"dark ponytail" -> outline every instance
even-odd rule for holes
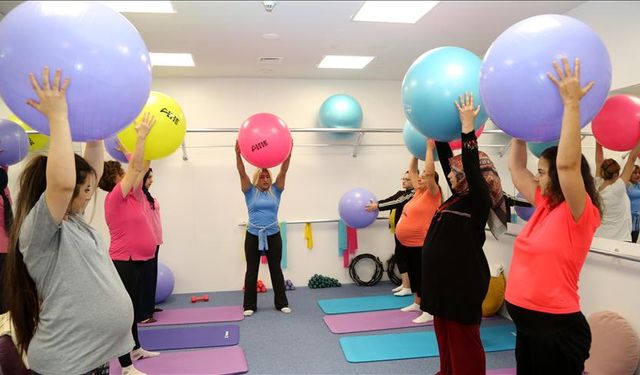
[[[11,203],[9,197],[5,192],[6,188],[8,184],[8,177],[7,172],[4,168],[0,168],[0,194],[2,198],[4,211],[4,226],[6,233],[10,233],[11,228],[13,221],[13,213]]]
[[[150,204],[152,210],[155,210],[155,200],[154,198],[149,191],[146,186],[146,183],[152,172],[152,168],[149,168],[145,174],[143,178],[142,186],[142,190],[144,193],[147,199]]]

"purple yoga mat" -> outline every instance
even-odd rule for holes
[[[486,374],[487,375],[516,375],[516,369],[514,368],[507,368],[505,369],[487,369]]]
[[[408,328],[421,326],[432,325],[433,321],[417,324],[411,321],[419,316],[422,312],[404,312],[397,309],[392,310],[386,310],[356,313],[327,315],[323,318],[331,332],[336,334],[383,330],[387,329]],[[483,318],[485,320],[494,318]]]
[[[187,324],[208,323],[223,322],[240,321],[244,319],[243,310],[242,306],[237,306],[228,306],[206,307],[193,308],[173,309],[168,309],[160,312],[154,313],[154,318],[158,321],[154,323],[139,324],[139,328],[153,326],[172,325]]]
[[[387,310],[357,313],[328,315],[323,318],[328,327],[332,333],[345,333],[371,331],[400,328],[423,326],[432,324],[432,322],[417,324],[411,321],[419,316],[422,312],[404,312],[397,309],[392,310]]]
[[[148,350],[164,350],[231,346],[239,344],[239,325],[221,325],[219,326],[210,326],[166,328],[143,330],[139,331],[139,340],[142,347]]]
[[[175,352],[163,353],[157,357],[140,360],[133,363],[137,370],[150,374],[168,374],[181,375],[188,374],[192,375],[201,374],[240,374],[248,372],[248,367],[244,353],[240,345],[220,348],[179,352]],[[110,362],[110,374],[115,375],[121,375],[121,368],[116,358]]]

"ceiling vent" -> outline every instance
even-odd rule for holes
[[[260,57],[258,61],[262,64],[278,64],[282,62],[283,58],[284,57]]]

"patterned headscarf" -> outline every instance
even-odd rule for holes
[[[486,153],[479,151],[479,162],[481,172],[488,186],[491,200],[491,208],[488,223],[490,230],[496,239],[506,231],[507,215],[506,208],[506,204],[500,178],[494,164]],[[463,195],[468,193],[469,187],[468,182],[463,167],[461,155],[457,155],[449,159],[449,163],[452,171],[456,176],[457,184],[454,190],[458,194]]]

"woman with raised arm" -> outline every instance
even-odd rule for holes
[[[163,310],[155,306],[155,298],[157,286],[158,261],[159,247],[163,243],[162,226],[160,211],[160,205],[157,199],[151,194],[149,190],[154,181],[154,173],[152,168],[148,168],[143,178],[142,185],[142,190],[145,196],[143,200],[143,208],[155,236],[157,245],[154,258],[146,262],[143,267],[143,283],[141,297],[143,301],[141,310],[142,312],[139,318],[143,319],[139,323],[152,323],[157,321],[153,318],[153,314]]]
[[[241,189],[244,195],[249,217],[244,247],[247,266],[244,282],[244,296],[243,307],[245,316],[250,316],[257,310],[257,291],[256,286],[261,255],[266,255],[274,294],[274,304],[276,309],[286,314],[291,313],[285,290],[285,281],[281,267],[282,251],[282,243],[277,216],[281,195],[285,186],[285,181],[291,158],[291,153],[282,164],[274,184],[272,182],[271,173],[267,168],[261,168],[256,170],[251,181],[247,175],[238,142],[236,142],[236,165],[240,177]]]
[[[403,256],[400,250],[400,244],[395,234],[395,227],[401,218],[404,207],[409,200],[413,197],[415,190],[409,176],[409,171],[406,171],[401,180],[403,190],[397,192],[388,198],[382,199],[377,202],[370,201],[364,209],[369,212],[377,211],[385,211],[392,210],[392,215],[390,218],[390,228],[394,234],[395,244],[394,257],[399,271],[401,275],[401,285],[391,290],[397,296],[403,296],[412,294],[409,281],[407,260]]]
[[[597,230],[595,236],[629,242],[633,241],[632,234],[633,228],[631,209],[631,202],[627,192],[627,188],[630,184],[632,173],[634,169],[634,163],[640,153],[640,142],[632,149],[628,155],[625,166],[620,174],[620,165],[613,159],[604,159],[602,146],[596,142],[596,151],[595,155],[596,169],[596,186],[598,190],[601,201],[602,214],[601,225]]]
[[[580,121],[580,101],[594,85],[592,81],[583,88],[580,83],[580,61],[575,59],[575,71],[572,72],[568,61],[565,57],[562,61],[564,69],[554,62],[557,77],[547,74],[557,88],[564,104],[560,141],[558,146],[547,149],[541,154],[536,176],[527,169],[527,154],[525,142],[513,139],[509,159],[509,167],[514,185],[529,202],[535,202],[535,211],[516,239],[505,295],[507,308],[517,328],[516,347],[517,374],[582,374],[585,360],[589,357],[591,338],[590,328],[580,308],[578,289],[578,280],[595,232],[600,223],[599,197],[588,163],[581,152]]]
[[[640,166],[634,165],[632,173],[627,186],[627,194],[630,200],[630,207],[632,223],[631,242],[636,243],[640,232]]]
[[[104,173],[99,182],[99,187],[109,193],[105,198],[105,217],[111,239],[109,252],[114,265],[130,298],[134,311],[134,316],[131,322],[131,332],[136,345],[131,352],[119,357],[122,369],[132,365],[132,361],[156,356],[160,353],[145,350],[141,347],[138,337],[137,321],[143,320],[141,294],[143,286],[143,270],[144,264],[155,256],[157,244],[156,236],[148,221],[143,205],[145,200],[142,190],[142,180],[149,167],[149,161],[143,161],[146,137],[155,123],[155,118],[149,113],[145,113],[140,122],[135,125],[137,136],[135,148],[126,172],[122,168],[118,161],[108,161],[104,163]]]
[[[485,374],[485,353],[480,337],[480,324],[482,316],[482,303],[487,293],[490,277],[489,267],[483,250],[485,239],[485,227],[487,223],[496,238],[506,230],[506,207],[499,176],[493,163],[485,153],[479,151],[473,123],[481,107],[474,107],[474,99],[472,94],[467,93],[455,104],[458,109],[461,123],[462,153],[454,157],[448,142],[436,142],[440,162],[453,195],[439,207],[433,218],[422,249],[422,309],[434,316],[434,325],[440,353],[440,374]]]
[[[15,330],[19,352],[27,352],[29,365],[34,374],[109,374],[109,359],[128,353],[134,345],[129,328],[134,315],[130,301],[106,250],[102,246],[98,233],[84,220],[83,214],[88,203],[94,194],[97,181],[102,173],[103,142],[87,142],[84,158],[74,154],[67,112],[66,91],[70,80],[61,81],[61,72],[56,69],[54,81],[49,82],[49,68],[44,68],[41,85],[31,73],[30,78],[38,99],[27,102],[49,120],[50,142],[48,156],[36,156],[27,163],[19,179],[20,190],[16,203],[16,213],[11,232],[5,279],[8,305]],[[132,365],[125,373],[131,374],[134,369]]]
[[[420,306],[422,294],[421,288],[422,282],[421,256],[426,234],[434,214],[436,210],[442,201],[442,194],[438,182],[438,175],[435,171],[434,156],[435,145],[432,140],[427,140],[426,148],[425,167],[421,175],[418,171],[418,158],[411,157],[408,171],[411,182],[415,189],[415,194],[407,203],[402,211],[402,215],[396,227],[396,238],[400,245],[399,252],[406,261],[411,290],[415,294],[413,303],[400,309],[405,312],[416,311],[422,311],[421,315],[411,321],[415,323],[425,323],[433,319],[431,315],[421,310]]]

